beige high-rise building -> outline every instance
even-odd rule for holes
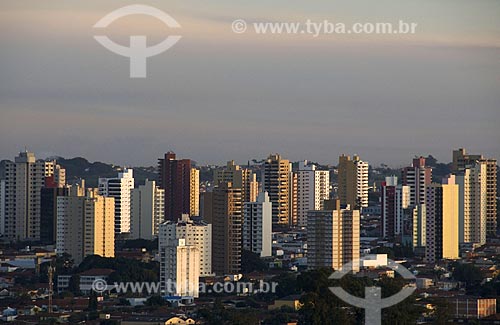
[[[36,241],[40,240],[41,202],[41,190],[45,183],[46,178],[54,178],[54,172],[57,171],[58,182],[65,182],[65,174],[64,170],[54,162],[37,161],[34,153],[25,151],[20,153],[14,162],[8,160],[5,165],[5,176],[4,216],[3,225],[5,237],[11,240],[32,240]]]
[[[61,196],[57,198],[57,233],[56,246],[58,254],[68,253],[72,256],[77,265],[87,256],[92,255],[99,255],[105,257],[114,257],[115,232],[114,229],[115,207],[115,200],[111,197],[105,197],[97,194],[97,189],[89,189],[85,196],[78,196],[78,191],[69,196]]]
[[[309,211],[308,216],[307,236],[308,240],[307,256],[309,269],[315,269],[327,267],[339,270],[346,264],[352,261],[352,271],[356,272],[359,271],[360,248],[360,215],[359,210],[341,209],[339,200],[333,201],[335,206],[334,210]],[[333,203],[328,201],[327,208],[331,208],[330,203]]]
[[[243,203],[248,202],[255,202],[258,194],[258,183],[256,179],[256,176],[253,171],[247,168],[241,168],[238,164],[237,166],[233,160],[227,162],[226,168],[216,169],[214,172],[214,184],[217,185],[223,182],[231,182],[233,185],[233,187],[238,187],[242,189],[242,195]]]
[[[350,156],[342,155],[339,157],[338,172],[338,196],[342,205],[346,205],[348,204],[353,208],[357,208],[368,207],[368,163],[363,161],[356,155],[355,155],[352,160]]]
[[[487,224],[487,163],[482,160],[476,162],[474,165],[465,167],[462,171],[458,172],[456,179],[459,189],[459,243],[474,243],[482,245],[486,244]]]
[[[139,238],[151,240],[157,236],[159,224],[164,221],[164,190],[159,188],[154,181],[146,180],[144,185],[142,185],[132,190],[131,195],[131,238],[137,239]]]
[[[231,274],[239,274],[241,269],[242,232],[243,218],[242,193],[241,188],[232,186],[231,182],[223,182],[214,188],[212,193],[204,196],[204,217],[207,222],[212,223],[212,271],[218,275]]]
[[[193,216],[198,216],[200,213],[199,199],[200,195],[199,174],[199,170],[195,168],[191,168],[190,173],[190,215]]]
[[[291,174],[291,164],[289,160],[283,159],[279,154],[271,154],[264,163],[262,170],[262,190],[268,192],[272,205],[273,227],[288,227],[292,224],[293,214],[293,210],[290,206],[292,201],[291,195],[293,195],[291,183],[292,179]]]
[[[472,154],[468,154],[465,149],[461,148],[453,151],[453,158],[452,173],[458,173],[464,171],[465,168],[473,166],[478,162],[486,164],[486,227],[487,235],[495,235],[497,230],[497,160],[483,157],[483,155]]]
[[[427,186],[426,193],[426,234],[425,261],[428,263],[434,263],[438,260],[443,259],[459,259],[459,187],[455,182],[455,176],[452,175],[447,178],[443,179],[443,184],[438,184],[434,183]]]

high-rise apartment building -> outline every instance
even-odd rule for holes
[[[398,179],[396,176],[386,177],[385,182],[382,182],[381,197],[382,236],[385,238],[398,238],[402,239],[405,216],[405,211],[409,206],[409,200],[410,190],[409,186],[398,185]]]
[[[146,180],[144,185],[140,185],[137,189],[132,189],[131,196],[131,238],[137,239],[140,238],[150,240],[156,237],[158,233],[158,225],[164,221],[164,190],[159,188],[154,181]]]
[[[42,188],[40,193],[41,199],[40,233],[40,243],[48,245],[55,244],[57,231],[57,196],[65,196],[69,194],[70,186],[66,186],[65,179],[65,170],[54,161],[51,162],[46,162],[46,174],[50,175],[45,177],[44,187]]]
[[[307,214],[309,210],[323,210],[323,201],[329,199],[330,192],[329,190],[330,186],[329,181],[329,171],[325,170],[317,170],[315,165],[307,165],[307,161],[301,161],[299,164],[298,169],[295,173],[297,176],[297,205],[298,227],[307,227]]]
[[[455,181],[455,176],[452,175],[447,178],[443,179],[443,184],[438,184],[434,183],[426,187],[426,232],[425,261],[428,263],[434,263],[438,260],[443,259],[455,259],[459,258],[459,188]]]
[[[5,236],[11,240],[32,240],[36,241],[40,240],[41,206],[41,189],[44,187],[46,178],[54,175],[54,170],[57,170],[64,174],[62,169],[53,162],[37,161],[34,154],[26,151],[20,153],[14,162],[7,161],[5,165],[5,176],[4,229]],[[65,182],[62,178],[60,181]]]
[[[289,227],[291,224],[291,216],[293,219],[293,210],[290,206],[293,201],[291,198],[292,190],[293,186],[291,186],[291,164],[289,160],[282,159],[281,155],[275,154],[271,154],[266,160],[263,165],[262,172],[262,190],[268,192],[272,205],[273,227]]]
[[[3,235],[5,234],[5,206],[6,196],[5,198],[6,190],[5,192],[6,187],[6,183],[4,179],[3,179],[1,180],[0,181],[0,234]]]
[[[289,225],[290,227],[294,227],[298,226],[298,176],[296,173],[292,172],[290,174],[290,180],[289,185],[290,183],[289,192]]]
[[[56,188],[60,188],[66,186],[66,173],[65,169],[58,165],[56,161],[46,161],[45,164],[45,187]]]
[[[243,241],[243,248],[258,254],[262,257],[272,256],[272,204],[267,193],[268,192],[261,192],[255,202],[246,202],[244,205]]]
[[[199,294],[200,251],[197,246],[186,244],[186,239],[176,239],[163,242],[160,237],[159,247],[160,261],[160,287],[167,295],[184,297],[187,296],[198,298]]]
[[[195,168],[191,168],[190,175],[190,215],[193,216],[199,216],[200,212],[200,202],[199,204],[200,191],[199,178],[200,172],[199,170]]]
[[[486,170],[486,227],[487,235],[495,235],[497,231],[497,224],[498,226],[497,215],[497,159],[486,158],[481,155],[476,155],[468,154],[465,149],[461,148],[453,151],[453,159],[452,172],[456,173],[463,172],[468,167],[472,167],[477,163],[486,164]]]
[[[40,241],[42,244],[49,245],[56,243],[57,225],[57,198],[61,196],[67,196],[70,188],[66,187],[46,187],[41,189],[41,214],[40,237]]]
[[[212,271],[218,275],[231,274],[238,274],[241,270],[242,231],[243,221],[242,193],[241,188],[234,188],[230,182],[221,183],[212,190],[212,192],[204,196],[204,219],[208,222],[212,224]]]
[[[238,187],[242,189],[242,196],[243,202],[253,202],[256,200],[258,192],[258,183],[256,179],[256,176],[253,171],[247,168],[243,168],[238,165],[236,165],[234,161],[228,161],[226,167],[214,170],[214,184],[217,185],[222,182],[231,182],[234,187]]]
[[[186,213],[177,222],[167,221],[163,223],[159,227],[159,235],[160,251],[162,246],[175,245],[178,239],[184,239],[187,246],[197,246],[200,255],[199,260],[199,276],[208,276],[212,275],[212,225],[198,219],[191,219]]]
[[[57,199],[57,233],[56,246],[58,254],[66,253],[72,256],[77,265],[87,256],[92,255],[99,255],[105,257],[114,257],[115,229],[114,225],[115,213],[115,199],[112,197],[106,197],[99,195],[97,189],[89,189],[84,197],[78,195],[82,193],[78,191],[68,196],[59,196]]]
[[[342,205],[349,205],[354,208],[360,209],[358,208],[368,207],[368,172],[369,168],[368,163],[361,160],[359,156],[355,155],[352,160],[350,156],[342,155],[339,157],[338,172],[338,196]]]
[[[419,204],[415,206],[411,206],[406,210],[409,220],[412,220],[411,227],[411,232],[406,233],[407,237],[412,238],[411,243],[414,251],[419,252],[424,252],[426,244],[426,233],[427,235],[426,227],[427,223],[426,218],[426,204]],[[420,254],[423,255],[423,253]]]
[[[117,178],[99,178],[99,194],[106,197],[111,197],[115,199],[115,230],[116,234],[126,233],[130,233],[130,200],[131,192],[134,186],[133,170],[125,168],[123,172],[119,172]]]
[[[339,270],[346,264],[352,261],[352,271],[356,272],[359,271],[360,248],[360,215],[359,210],[343,209],[340,208],[340,201],[336,200],[336,208],[333,210],[309,211],[308,218],[307,235],[308,241],[307,256],[309,269],[315,269],[327,267]]]
[[[477,161],[475,164],[467,166],[457,173],[456,177],[456,181],[459,187],[459,243],[474,243],[482,245],[486,244],[487,224],[487,165],[485,161]]]
[[[165,220],[177,221],[184,214],[199,215],[199,171],[192,169],[192,161],[189,159],[176,160],[176,153],[170,151],[158,160],[158,171],[159,175],[158,182],[159,187],[165,190],[165,201],[164,205],[165,213]]]
[[[410,194],[409,205],[414,206],[421,204],[425,204],[426,196],[426,187],[431,184],[432,180],[432,168],[425,165],[425,157],[414,158],[411,166],[403,168],[402,174],[403,178],[403,185],[409,186],[410,190]]]

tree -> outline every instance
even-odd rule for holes
[[[163,306],[167,304],[165,300],[161,296],[157,295],[153,295],[147,299],[145,305],[155,307]]]
[[[434,304],[435,308],[433,315],[434,319],[434,324],[443,325],[447,324],[449,320],[453,318],[453,309],[449,302],[444,299],[440,298],[436,298],[438,299],[432,299],[430,302]]]
[[[387,257],[390,259],[394,259],[395,255],[395,254],[394,250],[388,247],[382,246],[380,247],[378,247],[372,250],[371,249],[371,254],[387,254]]]
[[[319,270],[314,270],[300,274],[297,279],[298,285],[301,290],[307,293],[299,299],[303,305],[299,310],[300,320],[300,324],[310,324],[314,325],[327,324],[352,324],[345,308],[346,304],[341,301],[330,291],[329,287],[334,286],[334,281],[327,278],[332,274],[332,270],[324,268]]]
[[[253,252],[246,250],[242,250],[241,263],[242,272],[245,273],[249,273],[255,271],[265,271],[268,269],[268,265],[264,262],[261,259],[259,255]]]
[[[80,276],[76,274],[71,276],[69,283],[68,291],[69,291],[75,295],[80,295]]]
[[[452,275],[455,280],[467,283],[466,284],[467,288],[477,287],[483,281],[483,276],[480,269],[471,264],[455,262],[452,266],[453,270]]]
[[[88,309],[90,311],[96,311],[98,307],[98,303],[96,294],[93,290],[89,298],[89,302]]]

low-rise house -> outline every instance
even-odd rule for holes
[[[271,310],[279,309],[286,306],[291,308],[296,311],[300,309],[302,307],[302,303],[300,303],[300,301],[301,295],[291,295],[278,299],[276,299],[273,304],[268,306],[268,309]]]

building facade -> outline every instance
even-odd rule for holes
[[[360,215],[359,210],[341,209],[339,200],[336,200],[336,209],[332,210],[314,211],[309,211],[308,217],[307,236],[308,240],[307,255],[308,269],[316,269],[324,267],[332,268],[339,271],[346,264],[352,262],[352,270],[355,272],[359,271],[360,247]]]
[[[432,183],[432,168],[425,165],[425,157],[414,158],[411,166],[403,168],[402,174],[403,178],[403,185],[409,186],[410,192],[409,205],[415,206],[421,204],[425,204],[426,198],[426,187]]]
[[[146,180],[144,185],[132,190],[131,195],[131,238],[137,239],[139,238],[151,240],[158,235],[158,225],[164,221],[164,190],[159,188],[154,181]]]
[[[193,220],[186,213],[177,222],[167,221],[163,223],[159,226],[159,240],[163,246],[172,244],[173,246],[178,239],[185,239],[185,245],[198,247],[200,255],[199,262],[199,276],[208,276],[212,275],[212,225],[208,224],[201,220]]]
[[[164,194],[165,198],[164,206],[165,212],[165,220],[176,221],[184,214],[188,214],[195,215],[199,214],[199,172],[192,170],[192,161],[189,159],[176,160],[176,153],[170,151],[158,160],[158,174],[159,172],[158,184],[160,188],[165,190]]]
[[[309,210],[323,210],[323,201],[329,199],[330,193],[329,171],[325,170],[317,170],[315,165],[307,165],[307,161],[300,161],[298,169],[295,173],[297,174],[297,211],[298,227],[307,227],[307,214]]]
[[[96,189],[89,189],[85,196],[80,196],[81,192],[76,192],[67,196],[59,196],[57,199],[57,229],[56,248],[58,254],[66,253],[72,256],[77,265],[87,256],[92,255],[99,255],[105,257],[114,257],[115,227],[114,228],[115,208],[114,198],[101,196]]]
[[[405,209],[408,209],[409,205],[409,200],[410,190],[409,186],[399,185],[397,176],[386,177],[386,181],[382,183],[381,194],[381,200],[382,236],[385,238],[402,238],[404,233],[405,221]]]
[[[240,188],[234,188],[230,182],[224,182],[215,187],[211,193],[205,195],[204,202],[204,218],[207,222],[212,224],[212,271],[218,275],[233,274],[239,274],[241,269],[242,232],[243,220],[242,192]]]
[[[41,214],[41,191],[45,184],[46,177],[54,177],[54,170],[58,170],[58,181],[64,182],[64,174],[63,169],[54,162],[47,162],[36,159],[34,153],[25,151],[20,153],[15,159],[15,162],[7,161],[5,165],[4,206],[4,216],[3,221],[4,235],[10,240],[31,240],[36,241],[40,240]]]
[[[198,247],[193,245],[187,245],[185,239],[168,240],[167,242],[163,242],[160,238],[159,244],[160,262],[160,281],[161,289],[167,296],[182,296],[180,297],[190,296],[195,298],[199,298],[199,273],[200,269],[199,265],[200,253]]]
[[[455,182],[455,176],[452,175],[447,178],[443,179],[443,184],[438,184],[434,183],[428,186],[426,190],[426,232],[425,261],[428,263],[434,263],[438,260],[443,259],[459,259],[459,203],[458,186]]]
[[[273,208],[273,227],[288,227],[291,225],[293,216],[293,210],[290,206],[293,202],[291,196],[292,192],[291,179],[291,165],[289,160],[283,159],[279,154],[271,154],[266,160],[263,165],[262,172],[262,187],[263,191],[268,192]]]
[[[497,159],[486,158],[481,155],[475,154],[468,154],[465,149],[461,148],[453,151],[453,159],[452,172],[456,173],[463,172],[467,167],[471,167],[477,163],[486,164],[486,230],[488,236],[494,236],[497,231],[498,220],[497,209]]]
[[[456,179],[459,189],[459,243],[476,243],[482,245],[486,244],[487,226],[487,163],[479,161],[472,166],[468,166],[457,174]]]
[[[130,224],[131,202],[130,198],[134,185],[133,170],[125,168],[123,172],[119,172],[117,178],[99,178],[99,194],[106,197],[114,198],[115,206],[115,230],[116,234],[126,233],[130,233]]]
[[[351,156],[342,155],[339,157],[338,172],[338,189],[337,193],[342,205],[349,205],[354,208],[358,209],[368,207],[368,172],[369,168],[368,163],[361,160],[359,156],[355,155],[351,160]]]
[[[226,167],[224,168],[214,170],[214,184],[217,185],[223,182],[231,182],[234,187],[238,187],[242,189],[242,198],[243,202],[255,202],[258,194],[258,183],[256,179],[256,176],[253,171],[247,168],[243,168],[238,165],[236,165],[234,161],[228,161]]]
[[[272,204],[266,191],[261,193],[260,193],[255,202],[248,202],[244,203],[243,243],[243,248],[258,254],[262,257],[272,256]]]

